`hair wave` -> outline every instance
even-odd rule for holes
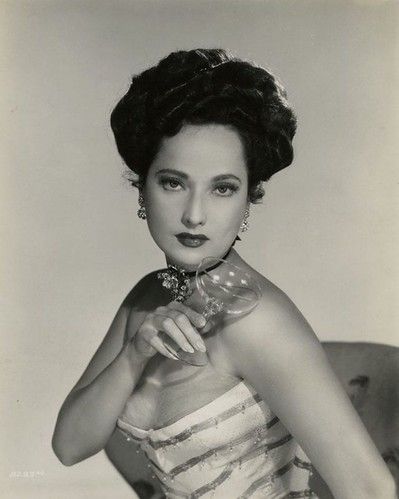
[[[136,174],[136,181],[131,182],[139,186],[144,182],[149,168],[158,151],[163,137],[176,135],[184,124],[223,124],[237,129],[243,143],[249,178],[249,198],[253,203],[263,197],[262,181],[266,181],[275,173],[290,165],[294,159],[292,141],[296,131],[296,116],[287,101],[285,89],[271,72],[251,62],[238,59],[223,49],[196,49],[194,50],[173,52],[156,65],[133,77],[130,87],[111,113],[111,125],[119,153],[129,169]]]

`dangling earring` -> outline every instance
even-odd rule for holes
[[[142,193],[139,193],[139,195],[138,202],[140,207],[139,208],[137,211],[137,214],[140,219],[144,220],[147,218],[146,215],[146,211],[144,203],[144,198]]]
[[[248,219],[250,214],[249,205],[248,206],[245,211],[244,215],[243,220],[240,227],[240,231],[243,232],[247,231],[249,228],[249,224]]]

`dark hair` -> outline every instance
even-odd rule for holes
[[[116,106],[111,115],[111,125],[119,153],[130,170],[136,174],[138,180],[131,182],[138,187],[144,182],[149,168],[158,151],[163,137],[176,135],[184,124],[204,124],[215,123],[230,126],[237,130],[243,143],[249,179],[249,199],[254,202],[263,197],[262,181],[266,181],[276,172],[290,165],[293,159],[292,141],[296,130],[296,116],[286,100],[286,93],[283,87],[269,71],[251,62],[241,60],[221,49],[197,49],[173,52],[153,67],[133,77],[129,89]]]

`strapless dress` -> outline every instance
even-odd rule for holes
[[[145,454],[154,476],[158,479],[165,496],[169,498],[214,498],[219,499],[272,498],[287,498],[318,497],[309,487],[309,479],[312,473],[312,466],[306,454],[277,417],[249,384],[244,379],[209,403],[172,423],[161,428],[145,430],[135,427],[124,412],[117,420],[117,427],[129,437],[138,443]]]

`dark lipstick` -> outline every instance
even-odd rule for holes
[[[209,238],[203,234],[181,233],[180,233],[175,236],[179,241],[182,245],[189,247],[198,247],[204,244]]]

